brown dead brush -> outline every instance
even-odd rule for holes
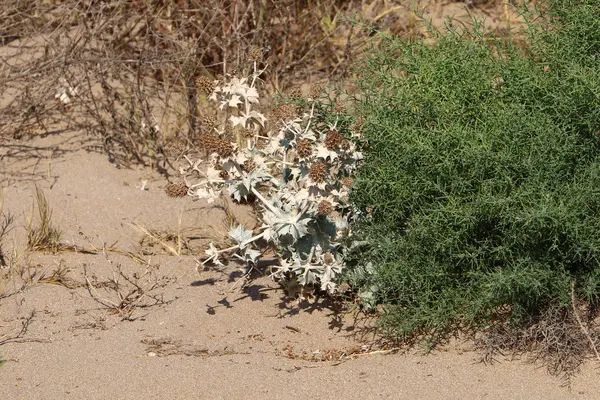
[[[346,75],[350,63],[369,42],[372,28],[399,33],[409,29],[406,16],[413,12],[393,1],[292,0],[161,0],[152,2],[117,0],[16,1],[7,0],[0,12],[0,122],[0,140],[50,134],[64,130],[74,130],[89,134],[86,149],[105,152],[115,164],[125,166],[135,163],[151,166],[168,175],[172,168],[172,159],[199,145],[200,136],[212,130],[209,122],[214,115],[206,106],[207,88],[224,74],[247,75],[251,60],[269,67],[260,78],[271,91],[298,87],[302,82],[327,81]]]
[[[89,276],[84,266],[84,276],[88,292],[93,300],[112,312],[117,314],[124,320],[134,320],[138,318],[133,316],[136,311],[164,305],[171,303],[174,299],[165,299],[160,290],[173,281],[171,277],[157,275],[157,267],[147,265],[145,270],[141,273],[126,273],[120,265],[117,265],[114,270],[113,276],[106,280],[100,280],[95,276]]]
[[[3,213],[3,189],[0,185],[0,267],[6,266],[7,264],[6,256],[4,252],[3,246],[9,233],[12,229],[14,220],[14,215]]]
[[[528,360],[545,366],[550,374],[561,377],[566,387],[570,385],[572,377],[578,373],[583,363],[590,358],[590,354],[594,354],[596,361],[600,361],[597,348],[600,343],[600,328],[595,320],[596,313],[573,298],[571,307],[556,307],[550,308],[523,327],[517,328],[507,320],[499,320],[495,321],[478,334],[475,344],[481,352],[481,361],[487,363],[498,361],[498,356],[504,356],[511,355],[515,357],[525,356]]]

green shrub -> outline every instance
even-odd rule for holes
[[[474,25],[470,31],[451,29],[438,33],[433,44],[420,39],[409,41],[389,37],[360,65],[357,102],[365,142],[364,161],[351,192],[351,201],[365,213],[354,225],[357,238],[366,242],[354,259],[356,265],[350,279],[359,288],[364,304],[385,306],[381,321],[388,334],[401,337],[442,332],[455,326],[481,327],[502,314],[517,325],[530,322],[550,307],[571,307],[571,287],[574,282],[576,296],[597,306],[600,283],[600,4],[597,0],[576,1],[546,1],[543,12],[525,14],[535,22],[527,25],[525,45],[492,37]]]

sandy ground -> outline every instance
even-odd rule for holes
[[[466,343],[453,344],[426,356],[419,348],[389,355],[371,351],[371,337],[361,335],[360,325],[355,326],[353,316],[330,304],[297,304],[287,299],[279,286],[267,277],[259,277],[243,286],[235,267],[199,268],[194,255],[171,256],[160,245],[140,244],[145,235],[132,224],[151,230],[181,232],[196,239],[196,253],[223,224],[224,210],[185,198],[168,198],[163,189],[167,181],[146,170],[117,169],[102,155],[81,150],[78,135],[61,134],[24,142],[11,142],[0,147],[0,175],[4,189],[4,212],[15,216],[14,227],[4,248],[10,264],[2,268],[3,282],[0,293],[0,353],[7,362],[0,368],[0,397],[8,399],[128,399],[247,398],[256,397],[284,399],[307,395],[315,398],[540,399],[596,398],[600,385],[594,363],[589,362],[573,380],[570,389],[538,366],[519,360],[501,359],[492,366],[478,363],[479,355]],[[27,219],[31,217],[36,185],[44,191],[52,212],[52,222],[62,230],[62,243],[76,246],[77,251],[64,251],[53,254],[25,251]],[[109,307],[133,288],[124,277],[142,286],[157,284],[146,297],[133,302],[136,307],[117,313]],[[235,219],[251,223],[250,210],[234,206]],[[147,180],[147,190],[140,190],[141,180]],[[19,337],[19,332],[28,320],[27,330]],[[118,288],[108,283],[112,279],[120,283]],[[137,262],[128,252],[141,256]]]

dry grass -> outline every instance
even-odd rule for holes
[[[522,328],[517,328],[508,321],[497,321],[485,329],[480,337],[475,341],[482,355],[482,361],[486,363],[494,363],[499,356],[511,355],[515,357],[525,356],[530,361],[544,365],[550,374],[560,376],[564,381],[564,385],[570,385],[571,378],[579,372],[581,366],[589,357],[591,350],[595,353],[600,340],[600,330],[593,314],[573,302],[573,308],[550,308],[543,314]]]
[[[115,163],[127,165],[133,162],[152,166],[165,173],[169,166],[169,158],[178,156],[184,150],[198,144],[198,137],[207,129],[201,125],[203,117],[211,115],[205,110],[206,102],[195,83],[199,77],[217,79],[221,73],[243,72],[249,58],[270,66],[271,73],[262,77],[272,89],[284,89],[299,80],[315,74],[325,78],[350,59],[350,49],[358,46],[350,24],[341,16],[355,6],[352,2],[330,0],[312,1],[289,0],[276,2],[261,0],[246,1],[204,0],[142,2],[138,1],[111,1],[97,5],[92,2],[69,1],[51,2],[38,0],[29,2],[11,1],[0,14],[0,32],[4,32],[0,48],[3,58],[0,68],[0,121],[10,121],[0,126],[0,137],[26,138],[30,135],[68,129],[77,129],[88,133],[98,140],[93,148],[105,151]]]
[[[89,276],[84,266],[84,275],[86,287],[92,299],[110,311],[119,315],[124,320],[134,320],[140,317],[134,317],[134,313],[141,309],[147,309],[168,304],[174,300],[165,300],[162,293],[158,290],[172,282],[172,278],[164,276],[157,276],[158,268],[150,265],[146,265],[146,269],[140,274],[136,272],[130,273],[126,273],[119,264],[114,269],[113,276],[106,280],[100,280],[94,276]]]
[[[200,136],[212,129],[207,122],[215,114],[208,107],[203,85],[198,86],[199,78],[216,79],[225,74],[248,75],[249,59],[269,67],[261,77],[268,92],[285,91],[305,83],[337,81],[347,76],[351,62],[358,57],[371,40],[372,28],[398,34],[421,34],[414,23],[416,18],[410,7],[391,0],[352,1],[332,0],[176,0],[140,1],[112,0],[104,2],[71,0],[59,1],[32,0],[27,2],[8,0],[0,13],[0,119],[0,138],[22,138],[69,129],[85,132],[93,141],[87,145],[89,150],[106,152],[115,164],[127,166],[133,163],[151,166],[167,175],[172,171],[173,161],[198,145]]]
[[[55,227],[51,221],[52,213],[46,198],[42,190],[36,186],[35,196],[36,200],[36,205],[32,211],[32,215],[28,218],[27,235],[27,246],[29,250],[36,251],[47,251],[56,252],[60,250],[62,246],[60,242],[61,236],[60,230]],[[33,216],[37,208],[38,220],[34,226]]]
[[[3,211],[3,189],[0,185],[0,267],[6,266],[7,264],[6,256],[4,252],[3,246],[5,243],[7,237],[13,226],[14,218],[11,214],[5,214]]]

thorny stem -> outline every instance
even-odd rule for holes
[[[595,342],[590,335],[588,330],[582,321],[576,306],[575,289],[575,279],[571,283],[571,303],[574,315],[576,319],[581,330],[588,340],[590,344],[590,346],[594,353],[598,361],[600,361],[600,355],[595,344]]]
[[[253,242],[263,237],[266,231],[264,231],[259,234],[237,245],[231,246],[227,248],[218,251],[205,260],[202,264],[203,265],[205,264],[214,258],[214,257],[223,253],[229,252],[236,249],[244,247]]]
[[[313,103],[311,107],[311,110],[307,124],[304,130],[303,134],[306,134],[312,124],[312,120],[314,116],[314,112],[315,104]]]
[[[275,208],[272,204],[263,197],[257,189],[253,187],[252,190],[251,188],[253,194],[260,200],[264,203],[267,208],[276,215],[280,215],[280,214],[279,210]]]

